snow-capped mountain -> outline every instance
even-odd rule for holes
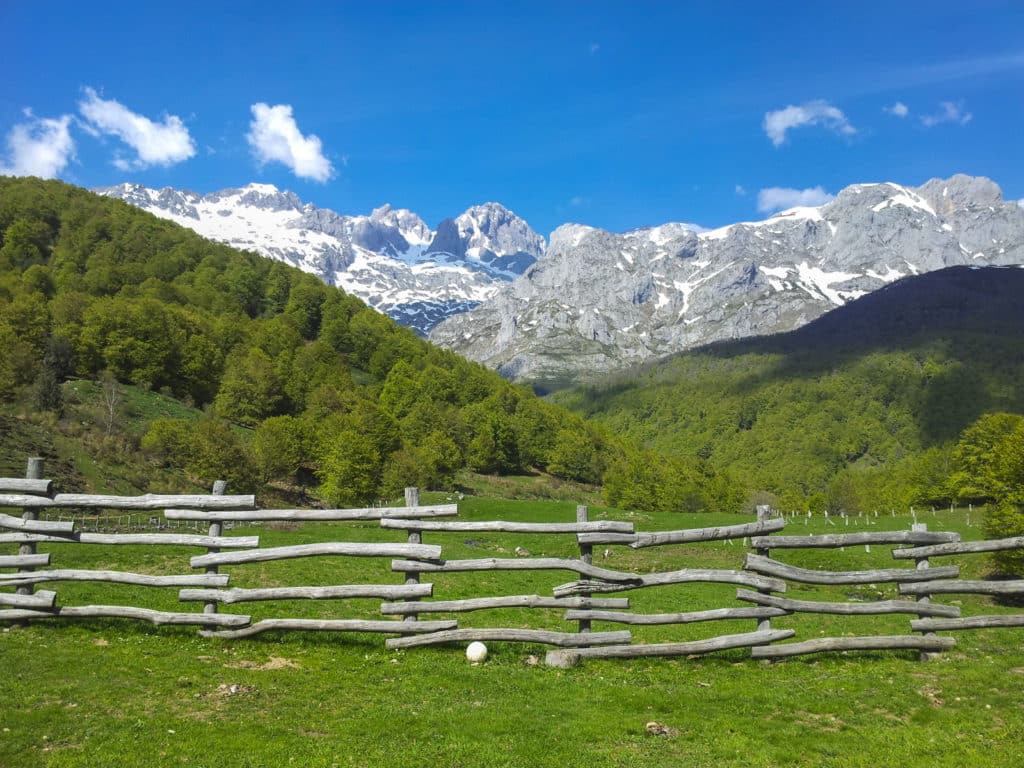
[[[763,221],[740,223],[705,232],[688,225],[670,225],[618,234],[580,225],[564,225],[551,234],[547,253],[526,272],[475,309],[449,318],[432,331],[431,340],[497,369],[508,378],[536,381],[581,380],[709,342],[792,330],[857,297],[904,277],[956,265],[1016,265],[1024,263],[1024,208],[1003,200],[1000,188],[988,179],[956,176],[948,180],[932,180],[917,189],[890,183],[851,185],[824,206],[786,210]]]
[[[347,216],[303,202],[294,194],[263,183],[204,195],[167,188],[155,190],[138,185],[126,184],[94,190],[101,194],[117,198],[189,228],[203,236],[289,263],[349,292],[423,334],[445,317],[470,309],[494,294],[502,284],[521,274],[544,252],[545,242],[523,220],[496,202],[474,207],[454,219],[444,220],[435,233],[416,213],[384,205],[368,215]]]

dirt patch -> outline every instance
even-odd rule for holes
[[[804,711],[798,711],[794,713],[797,718],[796,722],[812,726],[820,731],[829,732],[838,732],[844,724],[842,720],[834,715],[830,714],[821,714]]]
[[[937,708],[943,706],[944,702],[941,696],[942,690],[934,686],[925,686],[917,692],[918,694],[926,698],[931,706]]]
[[[224,666],[228,668],[241,669],[246,669],[260,671],[269,671],[289,668],[300,669],[301,665],[289,659],[281,657],[270,657],[267,661],[261,664],[248,660],[241,660]]]

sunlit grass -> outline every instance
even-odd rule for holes
[[[824,654],[769,664],[752,661],[743,650],[696,658],[584,662],[569,671],[546,668],[543,646],[492,642],[487,663],[470,667],[459,645],[389,652],[377,635],[273,633],[242,641],[203,639],[190,629],[160,628],[124,620],[60,624],[41,622],[0,634],[0,765],[7,766],[687,766],[1017,766],[1024,757],[1024,646],[1020,629],[960,632],[956,650],[924,664],[911,652]],[[386,559],[326,557],[229,567],[233,587],[284,584],[401,583]],[[601,546],[594,561],[607,568],[643,571],[688,567],[740,568],[747,547],[738,541],[635,550]],[[39,545],[62,567],[105,567],[161,573],[186,573],[192,549]],[[572,557],[579,553],[572,536],[426,533],[424,543],[441,544],[447,559],[510,556],[517,545],[537,556]],[[550,594],[551,587],[576,578],[570,571],[437,574],[433,600],[504,594]],[[629,592],[635,611],[653,613],[735,605],[735,588],[717,585],[684,585]],[[235,529],[231,534],[260,534],[262,547],[327,540],[401,541],[404,534],[370,525],[308,525],[292,530],[268,526]],[[61,604],[122,603],[172,610],[200,610],[199,604],[178,604],[175,591],[71,583],[56,585]],[[221,607],[223,611],[265,617],[380,618],[378,600],[265,602]],[[774,626],[795,628],[799,640],[823,635],[908,633],[909,617],[834,617],[798,615],[772,621]],[[554,502],[509,502],[468,497],[459,505],[462,520],[573,520],[575,504]],[[836,551],[775,552],[783,561],[812,568],[913,567],[891,559],[887,546]],[[573,631],[558,611],[501,610],[452,615],[464,626],[528,626]],[[591,506],[591,519],[629,519],[642,531],[747,521],[732,515],[635,515]],[[677,627],[634,627],[635,641],[683,640],[754,629],[753,620]],[[967,539],[981,536],[957,513],[924,517],[931,530],[960,530]],[[949,596],[960,601],[965,615],[1003,611],[984,597]],[[787,533],[845,532],[816,518],[792,521]],[[790,595],[806,599],[844,599],[846,591],[792,586]],[[974,556],[941,560],[962,565],[965,577],[985,576],[986,558]],[[869,529],[907,529],[909,517],[879,517]],[[649,735],[644,725],[652,720],[674,730],[667,736]],[[877,585],[886,598],[896,595],[891,585]],[[621,628],[596,623],[594,630]]]

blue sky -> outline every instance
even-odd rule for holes
[[[618,231],[677,220],[712,226],[757,218],[788,204],[821,202],[851,182],[886,181],[913,184],[959,172],[990,176],[1011,200],[1024,198],[1024,2],[660,2],[307,2],[41,3],[2,0],[0,8],[6,75],[0,82],[0,171],[49,175],[88,187],[129,182],[207,192],[257,181],[293,190],[304,200],[345,213],[366,213],[385,202],[413,209],[432,226],[476,203],[499,200],[544,234],[570,220]]]

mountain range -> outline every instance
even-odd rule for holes
[[[495,293],[500,285],[522,274],[545,250],[545,241],[520,218],[496,202],[473,206],[457,217],[443,220],[434,231],[415,213],[383,205],[368,215],[346,216],[301,201],[295,194],[263,183],[201,195],[168,187],[156,191],[134,183],[95,189],[100,194],[116,198],[187,227],[205,237],[288,263],[321,278],[327,284],[337,286],[423,335],[443,318],[472,308]]]
[[[853,299],[903,278],[957,265],[1015,265],[1024,263],[1024,208],[1003,199],[1000,188],[989,179],[959,175],[946,180],[934,179],[917,188],[890,183],[852,184],[823,206],[788,209],[761,221],[737,223],[710,231],[693,224],[672,223],[618,234],[579,224],[561,225],[546,242],[522,219],[496,202],[475,206],[431,230],[417,214],[384,206],[367,215],[346,216],[302,202],[292,193],[257,184],[206,195],[127,184],[98,190],[194,229],[200,234],[291,263],[356,295],[437,343],[499,370],[505,377],[549,387],[588,379],[710,342],[790,331]]]
[[[1015,265],[1024,263],[1024,208],[1003,200],[999,187],[988,179],[956,176],[914,188],[888,183],[850,185],[824,206],[789,209],[760,222],[739,223],[706,232],[671,225],[617,234],[578,225],[563,225],[551,235],[547,253],[518,279],[469,312],[448,319],[433,330],[430,340],[498,369],[507,378],[557,385],[594,378],[635,364],[713,342],[783,332],[799,328],[827,312],[901,278],[959,265]]]

